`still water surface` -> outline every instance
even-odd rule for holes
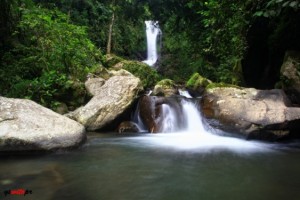
[[[90,136],[86,144],[79,149],[68,152],[58,152],[51,154],[31,156],[2,156],[0,166],[0,199],[63,200],[67,199],[78,200],[167,200],[255,200],[280,200],[284,199],[295,200],[300,200],[300,151],[297,145],[285,145],[248,142],[231,138],[200,138],[179,134],[166,134],[135,136],[119,136],[98,134]],[[16,196],[10,196],[4,197],[3,190],[21,188],[33,190],[33,194],[24,197]]]

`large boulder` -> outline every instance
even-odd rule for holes
[[[12,151],[35,150],[51,150],[75,147],[82,143],[86,138],[84,126],[68,118],[58,114],[30,100],[20,99],[15,99],[0,97],[0,151]]]
[[[281,79],[279,83],[277,83],[277,87],[281,87],[287,94],[294,104],[296,104],[300,105],[300,52],[296,52],[288,51],[285,56],[284,61],[281,67]]]
[[[112,67],[112,69],[116,70],[123,69],[131,73],[135,76],[141,79],[143,87],[145,88],[149,88],[153,87],[156,83],[156,82],[160,80],[160,76],[156,70],[150,67],[146,64],[142,62],[136,61],[124,60]]]
[[[108,79],[105,84],[96,90],[95,95],[85,106],[79,108],[73,112],[68,114],[67,116],[79,122],[85,126],[89,130],[95,130],[100,129],[104,127],[110,123],[123,113],[127,109],[128,109],[136,98],[139,92],[143,89],[140,79],[136,77],[129,73],[125,73],[127,74],[123,76],[114,76]]]
[[[250,139],[262,139],[275,140],[288,137],[293,133],[299,132],[300,128],[300,108],[293,107],[289,107],[291,104],[283,91],[275,89],[273,90],[258,90],[251,88],[246,89],[244,88],[225,88],[227,87],[219,88],[217,87],[206,91],[202,99],[202,108],[204,116],[207,118],[210,125],[221,130],[235,132],[244,134]]]

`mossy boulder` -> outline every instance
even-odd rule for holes
[[[161,78],[159,74],[158,74],[156,70],[150,67],[146,64],[138,61],[129,61],[125,60],[121,62],[122,64],[122,68],[128,71],[141,80],[144,88],[150,88],[154,86]]]
[[[186,86],[189,91],[192,95],[192,96],[196,96],[201,95],[207,86],[213,82],[197,73],[194,73],[188,81],[187,80]]]
[[[168,97],[176,94],[177,92],[176,84],[172,80],[168,79],[164,79],[160,81],[155,85],[153,92],[153,95],[158,96],[163,96]]]
[[[141,80],[144,88],[149,88],[154,87],[155,83],[157,83],[161,78],[161,77],[157,72],[156,70],[144,63],[139,61],[126,60],[122,58],[112,54],[107,54],[109,55],[105,55],[105,57],[104,66],[110,69],[111,70],[119,70],[123,69],[126,70]],[[107,79],[107,78],[100,76],[102,78]],[[113,76],[112,74],[109,75]]]

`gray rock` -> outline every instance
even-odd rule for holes
[[[68,118],[58,114],[30,100],[20,99],[15,99],[0,97],[0,151],[10,151],[33,150],[49,150],[67,148],[78,146],[81,143],[86,139],[85,130],[83,126],[76,122]]]
[[[99,92],[99,88],[104,85],[105,81],[103,78],[89,78],[85,83],[85,87],[88,93],[93,96],[97,95]]]
[[[210,125],[221,130],[237,132],[244,134],[249,138],[262,139],[268,139],[272,140],[290,136],[291,130],[300,130],[300,108],[293,107],[289,107],[291,104],[282,90],[258,90],[251,88],[246,89],[230,88],[224,87],[226,88],[216,88],[206,91],[202,99],[202,108],[204,116],[209,120]]]
[[[96,95],[84,106],[78,109],[74,112],[67,115],[69,117],[79,122],[85,126],[89,130],[95,130],[100,129],[107,125],[115,119],[125,111],[132,103],[136,98],[138,94],[142,89],[142,85],[140,79],[134,76],[129,73],[125,76],[114,76],[107,80],[104,85],[97,89]]]

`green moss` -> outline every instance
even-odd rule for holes
[[[167,88],[173,88],[175,85],[174,81],[170,79],[164,79],[160,81],[155,85],[161,86]]]
[[[158,72],[144,63],[137,61],[122,61],[123,66],[123,70],[124,69],[128,71],[137,77],[141,79],[144,88],[148,88],[153,87],[160,79],[161,81],[161,76],[157,73]]]
[[[229,84],[223,83],[211,83],[207,85],[206,88],[207,89],[211,89],[221,87],[231,87],[240,89],[242,88],[236,85]]]
[[[104,58],[103,62],[106,68],[107,67],[109,68],[112,67],[118,63],[124,61],[124,59],[120,57],[113,54],[108,54],[104,56]]]
[[[110,76],[111,76],[109,72],[106,68],[101,65],[96,65],[98,66],[95,66],[87,72],[94,75],[97,77],[100,77],[106,80],[110,78]]]
[[[194,73],[188,81],[187,80],[186,87],[194,89],[196,89],[200,87],[206,87],[209,83],[210,85],[211,81],[203,77],[198,73]]]

